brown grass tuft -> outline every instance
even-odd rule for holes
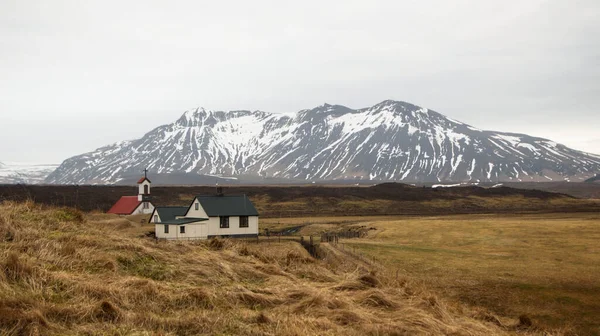
[[[84,214],[80,211],[76,209],[72,208],[68,208],[64,207],[66,208],[61,208],[54,211],[54,218],[59,221],[78,223],[83,223],[85,219]]]
[[[376,273],[374,272],[370,272],[372,273],[365,274],[359,277],[358,280],[366,286],[371,287],[379,287],[381,284],[380,280],[376,277]]]
[[[18,254],[12,251],[2,265],[2,269],[7,279],[14,282],[24,281],[30,277],[34,274],[34,268],[24,259],[20,258]]]
[[[32,335],[40,335],[42,330],[49,328],[49,323],[39,310],[35,310],[27,312],[23,312],[22,310],[0,307],[0,333],[2,333],[2,328],[5,328],[9,331],[9,335],[27,336]]]
[[[519,322],[517,326],[520,329],[527,329],[532,327],[533,325],[533,323],[531,319],[528,315],[523,314],[519,316]]]
[[[122,318],[122,314],[119,308],[115,306],[115,305],[108,301],[102,301],[97,307],[94,313],[95,318],[101,321],[106,322],[118,322]]]
[[[256,293],[243,289],[242,288],[239,292],[234,294],[234,298],[240,303],[252,309],[272,307],[280,303],[281,300],[264,294]]]
[[[213,238],[209,240],[208,245],[208,246],[210,249],[218,251],[219,250],[223,250],[225,246],[225,243],[223,239],[217,238]]]
[[[499,319],[497,316],[491,313],[483,311],[480,311],[475,314],[474,313],[474,318],[484,321],[489,322],[500,327],[504,328],[505,326]]]
[[[361,322],[362,322],[362,318],[356,313],[352,311],[348,310],[339,310],[332,313],[331,317],[329,317],[330,320],[336,324],[344,326],[357,324]]]
[[[355,291],[364,290],[366,287],[364,283],[360,281],[356,280],[347,280],[341,282],[333,287],[334,290],[341,291]]]
[[[315,263],[313,262],[315,261],[313,258],[304,256],[299,253],[296,251],[289,251],[286,256],[286,265],[303,264]]]
[[[67,324],[80,323],[86,320],[86,317],[90,317],[88,305],[84,307],[80,306],[71,306],[63,304],[54,304],[52,305],[48,305],[44,307],[45,315],[47,319],[51,320],[56,323],[63,324]]]
[[[211,295],[205,290],[201,288],[191,288],[186,290],[178,297],[177,302],[177,306],[184,306],[199,307],[205,309],[210,309],[215,307],[214,300],[213,296]]]
[[[260,312],[256,317],[255,322],[259,324],[268,324],[272,323],[272,321],[264,312]]]
[[[247,245],[242,245],[238,250],[238,254],[242,256],[248,256],[252,255],[252,254]]]
[[[320,311],[323,309],[330,309],[328,310],[344,308],[348,306],[347,304],[338,298],[333,296],[330,294],[322,292],[316,292],[314,293],[308,294],[298,303],[297,303],[293,309],[294,312],[299,313],[309,313],[313,311]]]
[[[386,294],[379,290],[373,289],[363,294],[359,301],[364,305],[372,307],[390,309],[394,309],[398,307],[398,304],[392,300],[388,298]]]

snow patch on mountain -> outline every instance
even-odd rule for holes
[[[0,162],[0,184],[13,184],[17,183],[28,184],[34,184],[43,183],[47,176],[59,166],[58,164],[42,164],[34,163],[12,162]]]
[[[600,157],[571,149],[549,140],[526,135],[481,130],[428,109],[404,102],[387,100],[371,107],[355,110],[344,106],[326,104],[292,114],[274,114],[261,111],[215,111],[199,108],[189,110],[173,123],[157,127],[139,139],[117,143],[66,160],[45,180],[50,183],[112,183],[138,173],[145,168],[158,173],[182,172],[218,176],[246,176],[306,180],[359,179],[380,181],[429,182],[493,182],[519,180],[534,181],[553,179],[582,180],[600,171]]]

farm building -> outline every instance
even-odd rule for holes
[[[151,201],[150,196],[151,181],[146,177],[146,170],[144,176],[137,182],[138,188],[138,196],[123,196],[109,209],[107,213],[122,215],[147,214],[154,212],[154,206]]]
[[[258,237],[259,215],[255,207],[246,195],[225,195],[220,191],[217,195],[201,196],[195,197],[191,204],[185,207],[156,207],[148,221],[155,224],[155,232],[157,239],[179,240],[198,239],[206,239],[214,237],[228,237],[235,238]]]

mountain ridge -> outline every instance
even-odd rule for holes
[[[48,175],[58,167],[58,164],[32,163],[8,162],[0,162],[0,184],[36,184],[43,183]]]
[[[461,182],[577,180],[582,181],[600,171],[600,156],[571,149],[548,139],[523,134],[483,130],[445,116],[435,111],[402,101],[385,100],[371,107],[354,109],[339,105],[324,104],[313,108],[299,111],[293,116],[255,110],[215,111],[197,108],[186,111],[173,123],[156,127],[139,139],[119,142],[67,159],[46,179],[47,183],[83,184],[88,183],[114,183],[145,168],[158,173],[180,172],[220,176],[252,175],[259,177],[309,180],[361,179],[379,181],[428,182]]]

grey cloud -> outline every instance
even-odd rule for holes
[[[347,1],[341,2],[305,1],[292,3],[280,1],[179,2],[149,1],[141,2],[103,1],[6,1],[0,3],[0,161],[60,161],[66,157],[93,149],[110,142],[137,137],[156,126],[175,120],[185,109],[200,105],[212,109],[258,109],[274,112],[292,112],[327,102],[347,105],[354,108],[369,106],[388,98],[409,101],[481,128],[523,132],[585,147],[580,149],[600,153],[598,143],[585,144],[580,137],[595,138],[600,117],[597,107],[600,102],[600,4],[596,1],[533,0],[529,1]]]

